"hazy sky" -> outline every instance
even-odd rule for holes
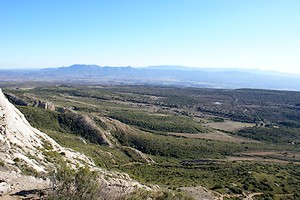
[[[117,66],[140,66],[174,64],[194,67],[259,68],[300,73],[300,0],[0,0],[0,68],[15,68],[50,67],[67,66],[75,63]]]

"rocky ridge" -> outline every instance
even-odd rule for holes
[[[84,155],[71,149],[62,147],[46,134],[32,127],[21,112],[10,103],[0,88],[0,178],[0,195],[10,194],[14,194],[20,191],[38,189],[43,189],[51,187],[51,181],[47,178],[39,178],[33,175],[40,175],[47,174],[55,169],[55,164],[49,156],[49,152],[53,152],[62,156],[64,160],[74,168],[82,166],[87,166],[100,172],[99,180],[103,191],[106,191],[106,196],[110,199],[115,199],[122,195],[127,194],[139,188],[150,190],[151,189],[131,179],[127,174],[107,171],[97,167],[91,159]]]

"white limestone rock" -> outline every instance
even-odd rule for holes
[[[12,193],[23,190],[50,188],[51,183],[49,179],[45,179],[45,180],[31,176],[21,174],[22,170],[19,166],[22,165],[35,170],[36,172],[41,174],[49,172],[55,168],[55,164],[48,161],[45,151],[55,151],[58,153],[64,153],[62,157],[74,168],[83,166],[87,166],[94,170],[98,171],[100,175],[99,181],[109,197],[109,199],[117,199],[121,196],[129,193],[139,188],[143,188],[147,190],[151,190],[150,188],[131,179],[128,174],[109,171],[95,166],[95,164],[91,159],[84,155],[71,149],[62,147],[46,134],[32,127],[21,112],[13,105],[7,99],[0,88],[0,160],[2,164],[0,172],[0,177],[5,178],[5,182],[2,182],[0,186],[0,193],[4,194],[8,193]]]

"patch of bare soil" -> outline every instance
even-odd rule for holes
[[[262,195],[264,193],[250,193],[246,194],[248,193],[240,194],[223,194],[217,193],[216,198],[215,196],[215,200],[233,199],[238,198],[242,198],[244,200],[254,200],[253,197]]]
[[[75,97],[71,96],[64,96],[63,100],[66,101],[72,102],[85,105],[93,107],[100,107],[94,104],[88,103],[82,101],[71,99]]]
[[[226,131],[230,132],[237,131],[244,128],[248,127],[252,127],[256,125],[253,123],[246,123],[231,121],[228,120],[224,122],[210,122],[205,125],[211,128]]]
[[[203,200],[213,200],[217,198],[216,194],[217,194],[216,192],[212,191],[200,186],[196,187],[182,187],[178,189],[180,189],[187,194],[196,199]]]
[[[254,200],[253,198],[256,196],[262,195],[264,193],[252,193],[234,194],[222,194],[205,188],[200,186],[196,187],[182,187],[178,189],[180,189],[189,195],[197,200],[223,200],[229,198],[241,198],[244,200]]]
[[[275,159],[287,162],[292,162],[297,164],[300,163],[300,152],[294,151],[251,151],[247,152],[244,152],[239,155],[250,157],[257,157],[267,159]]]
[[[192,134],[190,133],[171,133],[173,132],[167,133],[170,135],[184,137],[188,138],[203,139],[213,140],[229,142],[240,143],[246,142],[249,143],[249,142],[254,143],[261,143],[258,141],[249,139],[241,138],[236,136],[232,136],[223,132],[219,131],[213,131],[215,132],[207,133]]]
[[[161,113],[149,113],[150,115],[155,116],[160,116],[165,117],[169,116],[169,115]]]
[[[6,195],[2,196],[0,196],[0,200],[20,200],[21,198],[21,197]]]
[[[250,151],[248,152],[244,152],[243,155],[254,156],[273,156],[289,158],[300,159],[300,152],[290,151]]]
[[[1,179],[9,186],[8,191],[8,193],[7,193],[2,196],[0,196],[0,200],[8,200],[23,199],[27,197],[29,197],[33,200],[36,196],[37,198],[35,199],[39,199],[38,196],[39,196],[38,192],[41,190],[49,189],[51,186],[52,188],[51,183],[49,179],[44,180],[44,179],[37,178],[32,176],[25,176],[13,171],[1,171],[0,174]]]
[[[244,194],[240,195],[242,194],[220,194],[220,197],[216,198],[218,200],[223,200],[225,198],[239,198],[239,197],[243,199],[244,200],[255,200],[255,197],[258,196],[263,195],[263,193],[261,193],[257,192],[259,193],[254,193]],[[279,197],[283,198],[281,197],[285,198],[283,197],[293,196],[293,194],[279,194],[274,196]]]
[[[278,159],[269,158],[257,157],[259,156],[255,157],[245,157],[233,156],[229,156],[227,157],[226,157],[225,161],[257,161],[261,162],[278,163],[286,163],[284,164],[290,163],[290,161]],[[300,162],[292,162],[295,164],[300,165]]]

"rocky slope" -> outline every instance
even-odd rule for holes
[[[110,199],[115,199],[122,195],[129,193],[138,188],[151,189],[131,179],[128,175],[123,173],[109,172],[103,169],[96,167],[93,161],[81,153],[62,147],[46,134],[32,127],[21,112],[10,103],[0,89],[0,179],[0,195],[14,194],[21,191],[27,191],[37,189],[43,189],[51,187],[51,181],[47,178],[47,174],[56,168],[55,160],[55,156],[59,156],[67,163],[74,168],[82,166],[87,166],[100,172],[99,180],[101,183],[101,190],[106,191],[106,195]]]

